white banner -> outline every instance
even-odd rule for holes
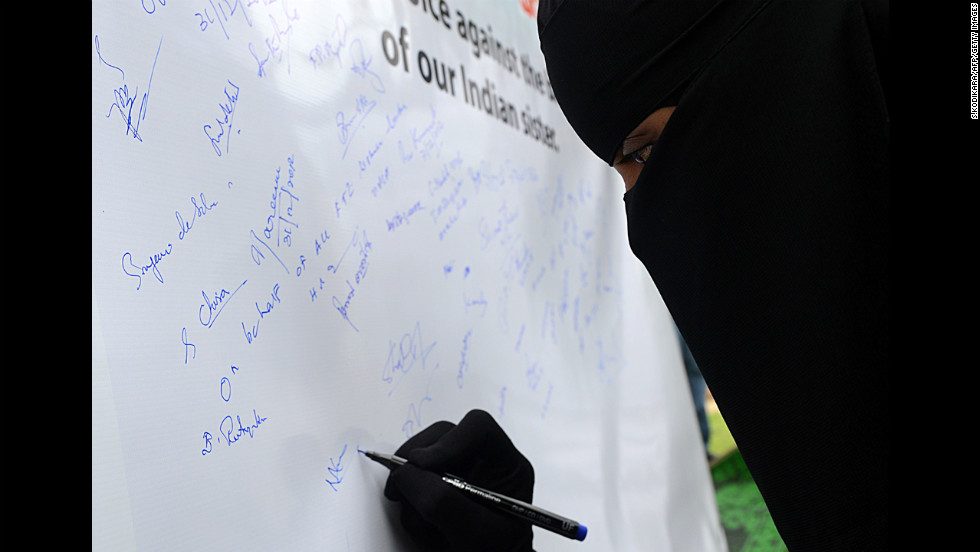
[[[410,549],[396,510],[381,494],[388,470],[356,454],[357,448],[392,452],[411,435],[438,420],[458,421],[472,407],[491,412],[536,469],[535,504],[589,526],[582,543],[535,529],[536,550],[725,550],[713,492],[671,321],[648,275],[628,250],[620,178],[579,143],[550,94],[530,1],[426,0],[314,1],[288,0],[94,1],[92,22],[93,550],[291,550],[381,551]]]

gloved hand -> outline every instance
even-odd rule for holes
[[[481,410],[472,410],[456,425],[446,421],[436,422],[411,438],[396,451],[395,455],[406,459],[408,463],[391,471],[387,480],[384,493],[388,499],[401,503],[401,522],[410,535],[428,550],[444,552],[532,552],[532,533],[531,524],[479,504],[440,479],[445,472],[459,477],[471,484],[531,503],[533,494],[534,474],[532,465],[516,448],[490,414]]]

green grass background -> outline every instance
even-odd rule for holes
[[[786,552],[787,548],[778,534],[768,510],[741,457],[734,441],[720,413],[709,398],[707,408],[710,432],[707,450],[717,458],[710,465],[715,488],[720,520],[723,527],[730,552]]]

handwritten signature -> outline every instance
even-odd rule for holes
[[[369,265],[369,257],[373,247],[372,242],[367,239],[366,231],[357,228],[354,233],[351,240],[335,265],[328,265],[327,270],[335,274],[349,251],[357,247],[359,251],[360,260],[354,275],[354,282],[359,286],[366,276]],[[332,298],[332,304],[344,320],[357,332],[360,331],[350,318],[349,310],[358,288],[348,280],[344,280],[349,290],[344,299],[338,298],[335,294]]]
[[[368,82],[375,91],[384,94],[385,88],[380,76],[372,70],[370,68],[373,58],[365,56],[363,45],[359,39],[355,39],[351,44],[351,48],[350,52],[353,65],[350,70]]]
[[[113,90],[114,100],[110,106],[106,115],[107,119],[116,113],[122,118],[126,126],[125,131],[126,135],[132,134],[132,137],[141,142],[143,141],[142,137],[139,132],[140,123],[146,118],[150,87],[162,44],[162,37],[156,52],[145,91],[140,99],[140,105],[134,120],[133,112],[139,93],[139,86],[134,87],[131,95],[129,85],[125,81],[125,72],[120,68],[107,62],[102,54],[99,37],[95,35],[95,45],[100,61],[107,67],[119,72],[123,81],[123,85]]]
[[[240,88],[229,80],[227,80],[228,85],[224,87],[224,92],[227,102],[223,103],[219,101],[219,107],[221,111],[221,115],[215,118],[216,128],[209,123],[203,126],[204,131],[218,157],[222,156],[221,142],[227,132],[229,137],[225,139],[224,146],[224,153],[227,154],[229,150],[230,134],[232,128],[235,109],[238,99]],[[232,91],[228,90],[230,86]]]
[[[214,292],[214,297],[209,297],[205,290],[201,292],[205,302],[199,306],[199,320],[201,324],[209,328],[212,327],[218,316],[226,305],[232,299],[239,289],[247,283],[247,279],[230,292],[222,288],[220,292]],[[207,309],[207,313],[205,316],[205,309]]]
[[[272,14],[268,14],[273,30],[272,34],[264,39],[265,55],[263,59],[256,53],[253,43],[249,43],[248,48],[258,66],[258,77],[264,77],[266,73],[265,66],[270,60],[282,63],[285,59],[287,66],[287,73],[290,73],[289,59],[288,52],[293,29],[291,22],[300,20],[298,12],[294,9],[290,14],[285,1],[283,0],[281,5],[285,24],[283,28]]]
[[[402,335],[397,343],[389,339],[389,348],[388,355],[383,368],[381,379],[392,386],[388,394],[390,396],[403,378],[408,373],[418,364],[422,370],[426,370],[426,361],[432,349],[436,346],[436,342],[426,344],[422,337],[420,323],[416,322],[413,330]]]
[[[148,264],[142,265],[138,265],[134,264],[131,252],[125,252],[122,256],[122,265],[123,271],[126,275],[137,278],[137,290],[141,290],[142,278],[149,272],[162,284],[164,281],[158,264],[166,257],[172,253],[173,248],[173,244],[168,244],[166,249],[148,256]]]
[[[317,45],[310,51],[309,58],[312,62],[315,69],[318,65],[322,65],[328,60],[332,58],[336,60],[342,69],[343,63],[339,54],[347,44],[347,25],[342,15],[338,14],[335,19],[335,28],[330,34],[331,39],[336,38],[335,40],[325,40],[322,45]]]
[[[186,221],[179,211],[175,211],[175,216],[179,226],[178,239],[183,240],[193,227],[198,217],[202,217],[219,204],[216,202],[208,202],[205,198],[203,191],[199,196],[201,202],[200,206],[197,202],[197,198],[191,196],[190,200],[193,210],[190,220]]]
[[[430,389],[432,381],[435,376],[435,371],[440,367],[436,364],[429,376],[423,396],[417,401],[409,404],[407,416],[405,421],[402,426],[402,430],[407,440],[413,437],[415,433],[423,428],[424,424],[422,414],[423,406],[427,403],[433,402],[433,398],[430,395]]]
[[[336,461],[331,456],[330,461],[330,465],[328,468],[328,478],[325,480],[335,492],[339,492],[338,487],[342,483],[347,466],[343,465],[344,456],[348,447],[346,443]]]
[[[351,65],[350,70],[369,83],[373,90],[382,94],[386,91],[383,82],[378,74],[371,69],[373,58],[365,54],[363,44],[360,39],[353,39],[348,45],[347,36],[347,23],[341,15],[337,15],[335,19],[335,27],[330,34],[330,38],[317,45],[310,51],[309,58],[315,69],[319,66],[324,66],[326,62],[333,59],[341,70],[344,66],[342,52],[347,51]]]
[[[254,438],[256,429],[268,419],[264,417],[260,417],[253,408],[254,423],[247,425],[243,425],[240,416],[236,415],[234,421],[230,415],[225,417],[219,425],[220,433],[225,437],[227,446],[230,446],[246,435],[250,438]],[[237,420],[237,429],[234,427]]]
[[[342,111],[338,111],[336,115],[336,126],[338,130],[338,138],[340,142],[344,147],[342,158],[345,158],[351,142],[354,136],[366,117],[369,115],[376,105],[376,101],[372,100],[361,94],[356,98],[354,112],[351,114],[347,114]]]

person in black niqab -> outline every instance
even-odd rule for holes
[[[648,270],[696,360],[789,550],[877,550],[887,547],[888,453],[888,154],[889,118],[884,85],[887,2],[743,0],[730,1],[544,0],[539,3],[539,35],[553,91],[567,119],[586,146],[623,175],[630,247]]]

